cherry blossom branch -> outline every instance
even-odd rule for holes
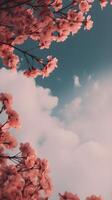
[[[72,5],[72,10],[74,6],[73,3],[73,1],[71,2],[67,5],[63,7],[57,11],[54,11],[54,13],[57,13],[64,10],[69,9]]]
[[[40,168],[36,166],[34,166],[30,168],[24,167],[23,169],[23,167],[19,169],[18,168],[18,172],[23,172],[30,171],[36,169],[40,170]]]
[[[9,44],[5,42],[0,41],[0,44],[4,44],[9,46],[24,54],[25,56],[25,54],[30,57],[36,61],[40,64],[44,66],[45,66],[45,65],[42,60],[42,59],[39,58],[33,55],[27,51],[26,51],[15,46],[11,44]]]
[[[6,10],[13,9],[13,8],[21,6],[26,4],[31,1],[33,0],[26,0],[25,2],[14,4],[16,5],[4,7],[0,7],[0,10]],[[6,4],[6,3],[5,1],[2,5],[2,6]],[[15,2],[12,0],[12,3],[17,3]],[[9,3],[11,2],[6,2]],[[1,5],[0,4],[0,6],[1,6]]]
[[[0,111],[0,115],[2,113],[4,109],[4,105],[3,105]]]
[[[6,155],[0,155],[0,158],[9,159],[17,159],[15,160],[22,159],[26,159],[26,157],[24,156],[17,156],[17,154],[12,156]]]
[[[8,122],[8,119],[5,123],[4,121],[4,125],[3,123],[0,127],[1,130]]]

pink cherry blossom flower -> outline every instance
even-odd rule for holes
[[[75,194],[75,195],[71,193],[66,191],[63,195],[59,193],[60,199],[61,200],[80,200],[78,196]]]
[[[24,70],[24,75],[29,78],[29,77],[33,78],[37,78],[35,77],[42,75],[42,71],[34,67],[31,68],[33,69],[29,69],[25,71]]]
[[[55,1],[51,4],[54,9],[56,12],[60,10],[61,9],[63,4],[62,5],[62,0],[53,0]]]
[[[35,155],[35,151],[33,149],[30,145],[29,143],[24,143],[26,144],[20,143],[20,150],[22,153],[23,157],[32,156],[30,155]]]
[[[35,187],[33,185],[30,185],[26,186],[23,192],[25,198],[29,197],[30,198],[33,194],[35,191]],[[37,196],[36,197],[37,199]]]
[[[42,179],[41,177],[40,183],[42,186],[43,190],[44,190],[46,195],[49,196],[51,195],[52,189],[52,184],[50,178],[46,175],[47,176],[43,175],[42,174]]]
[[[93,20],[92,22],[91,17],[92,16],[88,15],[84,25],[85,25],[84,28],[85,29],[90,30],[93,26]]]
[[[86,200],[102,200],[101,196],[97,197],[99,196],[93,195],[91,196],[86,198]]]
[[[14,41],[13,40],[12,45],[21,44],[23,44],[26,39],[27,41],[28,37],[27,35],[21,35],[17,37],[16,37]]]
[[[69,11],[68,9],[67,15],[67,19],[70,20],[75,20],[77,16],[77,14],[76,10],[74,10],[70,9]]]
[[[52,56],[48,56],[47,59],[48,59],[48,63],[46,65],[42,70],[42,73],[43,77],[48,77],[51,72],[52,74],[52,70],[53,72],[56,67],[57,69],[57,64],[58,60],[56,58],[52,58]]]
[[[35,163],[36,157],[35,155],[31,155],[30,157],[29,155],[25,161],[25,164],[27,168],[32,168],[33,167]]]
[[[17,65],[19,62],[19,57],[14,54],[10,54],[8,55],[3,59],[3,63],[11,69],[14,70],[16,70],[17,66]]]
[[[100,0],[100,5],[102,9],[106,7],[108,3],[108,1],[106,0]]]
[[[79,8],[81,12],[86,13],[90,10],[91,6],[90,2],[89,4],[87,0],[82,0],[79,5]]]
[[[15,137],[14,139],[14,135],[13,137],[9,132],[2,132],[2,134],[0,134],[0,144],[3,144],[6,148],[10,149],[16,147],[17,145],[17,141]]]
[[[6,93],[0,93],[0,102],[1,100],[3,104],[5,108],[5,109],[9,109],[12,105],[12,96],[10,94]]]
[[[8,123],[10,127],[12,127],[16,128],[20,127],[20,122],[19,115],[17,114],[18,113],[13,110],[10,109],[5,112],[8,114]]]

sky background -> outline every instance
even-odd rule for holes
[[[79,195],[82,199],[91,194],[101,195],[106,200],[110,200],[112,197],[112,7],[108,6],[103,12],[98,4],[94,4],[91,13],[94,23],[93,29],[89,32],[81,30],[76,36],[70,37],[63,43],[53,43],[49,50],[38,50],[32,51],[40,57],[42,56],[53,55],[59,59],[59,63],[58,67],[51,76],[45,79],[39,78],[35,80],[24,77],[21,72],[15,74],[2,68],[0,75],[0,88],[2,92],[9,92],[13,95],[14,101],[14,107],[20,114],[22,125],[21,129],[15,133],[20,141],[30,141],[37,151],[40,157],[47,158],[50,164],[51,174],[54,186],[54,192],[51,199],[57,199],[57,193],[59,192],[70,191]],[[25,49],[34,45],[31,41],[25,45]],[[23,58],[21,61],[21,66],[25,69],[25,62]]]

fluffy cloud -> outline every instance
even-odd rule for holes
[[[93,82],[86,88],[81,96],[76,98],[69,103],[63,110],[63,121],[67,123],[65,123],[65,127],[76,134],[80,139],[80,143],[77,149],[76,149],[70,154],[73,159],[73,168],[68,170],[73,171],[72,169],[74,169],[73,175],[74,179],[72,178],[71,184],[71,188],[76,191],[84,198],[84,194],[86,195],[92,193],[102,194],[104,198],[109,200],[112,195],[111,189],[112,181],[112,176],[111,172],[112,166],[112,125],[111,121],[112,117],[112,108],[111,104],[112,100],[112,81],[109,77],[109,80],[101,79],[100,77],[100,81]]]
[[[25,78],[21,73],[12,73],[5,70],[1,70],[0,75],[0,90],[3,92],[9,92],[13,95],[15,108],[20,114],[22,126],[17,136],[20,141],[29,141],[37,149],[39,156],[48,158],[50,164],[51,172],[54,184],[54,192],[53,199],[56,199],[56,193],[65,191],[66,190],[79,194],[82,199],[89,194],[101,194],[106,200],[110,200],[112,195],[112,175],[111,171],[112,167],[112,125],[111,121],[112,117],[112,108],[111,104],[112,100],[112,83],[111,79],[107,81],[101,80],[97,82],[89,84],[90,86],[86,88],[81,96],[74,99],[62,109],[62,117],[60,118],[52,115],[53,108],[57,105],[58,101],[57,97],[52,96],[51,91],[40,86],[36,86],[34,80]]]
[[[75,75],[74,78],[74,85],[77,87],[81,87],[80,81],[79,77]]]

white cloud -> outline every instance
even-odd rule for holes
[[[71,122],[71,120],[75,119],[75,117],[76,119],[81,107],[82,99],[81,97],[77,97],[71,101],[71,103],[65,105],[64,107],[65,108],[61,110],[60,113],[61,115],[62,113],[62,118],[64,118],[64,124],[66,121],[67,124]],[[64,113],[64,117],[63,115]]]
[[[111,193],[112,177],[111,171],[112,165],[112,125],[111,121],[112,117],[112,108],[111,104],[112,100],[112,80],[110,79],[105,80],[105,78],[97,82],[92,83],[88,88],[86,88],[81,98],[80,104],[78,104],[78,110],[74,103],[77,99],[72,100],[70,104],[66,106],[63,112],[63,121],[67,123],[65,123],[65,127],[79,136],[80,140],[80,144],[77,149],[73,152],[74,174],[74,180],[76,177],[77,182],[73,181],[72,183],[71,187],[74,188],[84,198],[84,194],[86,195],[91,193],[95,193],[102,194],[106,200],[111,198],[112,192]],[[77,113],[76,118],[74,113]],[[74,187],[72,185],[76,185]]]
[[[89,82],[92,78],[92,75],[90,74],[89,73],[88,80]]]
[[[78,76],[74,75],[74,85],[77,87],[81,87],[80,80]]]
[[[102,195],[106,200],[110,200],[112,195],[112,175],[111,171],[112,167],[112,125],[111,121],[112,117],[112,80],[110,79],[105,81],[100,79],[96,87],[94,82],[88,88],[84,89],[84,92],[82,96],[71,100],[71,103],[67,104],[63,110],[63,121],[58,118],[51,115],[53,108],[58,104],[58,98],[51,95],[50,89],[46,89],[40,86],[36,87],[34,80],[25,78],[21,73],[16,74],[5,70],[1,70],[0,75],[0,90],[3,92],[11,92],[14,98],[14,107],[20,114],[22,122],[22,127],[17,135],[19,140],[31,142],[35,148],[38,146],[37,151],[43,157],[48,158],[50,165],[53,180],[55,188],[53,198],[51,199],[56,199],[56,193],[65,191],[66,190],[76,193],[83,199],[88,195],[93,194]]]

